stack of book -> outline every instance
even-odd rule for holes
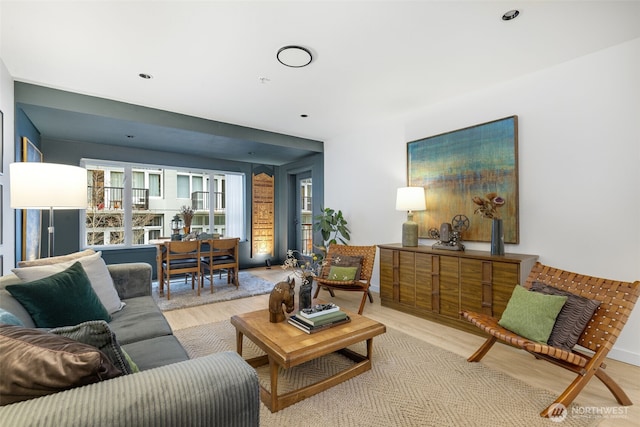
[[[310,334],[336,326],[351,321],[345,312],[341,311],[338,306],[331,304],[320,304],[309,309],[301,310],[295,315],[291,316],[288,320],[290,324]]]

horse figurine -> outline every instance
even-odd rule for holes
[[[294,309],[295,281],[293,278],[289,278],[288,281],[283,281],[276,284],[271,292],[269,299],[269,319],[271,323],[277,323],[285,320],[285,315],[283,309],[283,304],[285,305],[287,313],[291,313]]]

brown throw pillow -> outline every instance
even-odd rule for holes
[[[568,296],[567,300],[557,317],[550,336],[547,342],[549,345],[567,350],[571,350],[576,344],[578,340],[594,313],[600,305],[600,301],[593,300],[558,289],[540,282],[532,282],[531,291],[537,292],[549,295]]]
[[[361,276],[361,273],[363,257],[359,256],[349,256],[336,254],[331,256],[330,262],[330,266],[345,267],[358,267],[353,280],[360,280]]]
[[[41,396],[123,375],[109,360],[106,355],[96,348],[89,345],[80,343],[68,338],[35,329],[0,324],[0,373],[0,406]]]

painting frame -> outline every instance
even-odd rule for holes
[[[22,260],[32,260],[40,258],[42,223],[42,211],[39,209],[22,209]],[[43,156],[39,149],[26,137],[22,137],[22,162],[43,162]]]
[[[469,220],[469,227],[460,234],[463,241],[490,242],[492,221],[474,213],[477,206],[473,202],[473,196],[485,197],[486,194],[495,193],[507,201],[499,209],[499,213],[504,223],[504,243],[519,244],[518,125],[518,116],[514,115],[425,138],[407,142],[407,181],[409,186],[420,186],[425,188],[427,210],[414,213],[414,220],[419,224],[419,238],[434,238],[442,223],[452,223],[457,215],[465,215]]]

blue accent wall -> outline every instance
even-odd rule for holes
[[[18,162],[22,161],[23,148],[22,139],[24,136],[41,151],[41,137],[39,132],[27,116],[22,109],[16,108],[15,113],[15,161]],[[22,217],[22,210],[18,209],[15,212],[15,234],[16,238],[15,251],[16,266],[18,261],[22,260],[22,228],[23,224]],[[43,232],[41,236],[41,244],[40,248],[41,254],[46,254],[47,232],[47,228],[43,226]],[[43,217],[43,224],[47,224],[45,223]],[[44,242],[45,247],[42,246]]]

